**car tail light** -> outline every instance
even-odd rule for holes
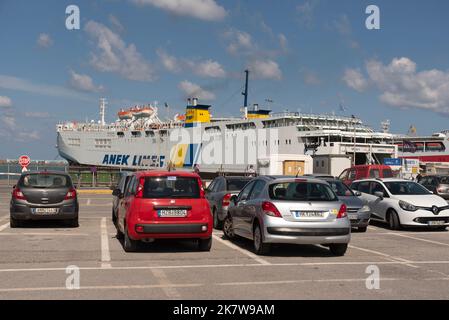
[[[76,190],[74,188],[70,188],[66,195],[65,196],[64,200],[66,200],[75,199],[76,197]]]
[[[344,218],[347,217],[347,208],[345,204],[342,204],[338,213],[337,218],[338,219]]]
[[[13,189],[12,196],[14,199],[21,200],[26,200],[26,199],[23,193],[20,189],[16,187],[16,188]]]
[[[263,202],[262,204],[262,208],[265,214],[266,214],[273,217],[277,217],[281,218],[282,217],[281,214],[277,208],[273,203],[269,202]]]
[[[145,178],[143,177],[141,177],[139,181],[139,184],[136,191],[135,198],[143,198],[144,182]]]
[[[226,194],[225,194],[222,201],[222,207],[226,207],[230,205],[230,201],[231,195],[230,193]]]
[[[139,233],[144,233],[144,227],[139,225],[138,224],[135,228],[136,232]]]

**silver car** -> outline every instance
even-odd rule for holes
[[[233,196],[224,225],[225,236],[232,240],[236,235],[253,240],[255,253],[263,255],[269,253],[271,244],[276,243],[305,244],[319,244],[327,246],[334,255],[341,256],[345,254],[351,237],[351,225],[346,212],[346,205],[340,201],[328,183],[318,179],[264,176],[256,178],[244,187],[238,196]]]

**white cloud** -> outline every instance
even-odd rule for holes
[[[4,88],[4,89],[21,91],[29,93],[48,96],[59,97],[89,101],[92,100],[87,96],[79,92],[64,87],[44,84],[38,83],[34,83],[28,80],[6,75],[0,75],[0,88]]]
[[[187,70],[201,77],[222,78],[226,77],[226,72],[220,63],[219,63],[210,59],[203,61],[197,61],[189,59],[179,59],[169,54],[162,49],[158,49],[157,53],[165,69],[171,72],[176,73]]]
[[[283,34],[282,33],[278,35],[279,40],[279,44],[281,49],[283,52],[287,52],[288,50],[288,42],[287,37]]]
[[[319,1],[320,0],[309,0],[304,2],[296,7],[296,10],[298,14],[300,23],[308,27],[311,27],[313,23],[315,10],[318,5]]]
[[[12,106],[12,102],[10,98],[6,96],[0,96],[0,107],[10,107]]]
[[[219,78],[223,78],[226,76],[226,72],[223,68],[218,62],[210,60],[206,60],[193,65],[193,72],[199,76],[206,77]]]
[[[19,126],[14,115],[11,111],[7,111],[0,115],[0,135],[5,139],[9,139],[13,141],[23,142],[27,142],[31,140],[39,140],[40,138],[39,132],[35,130],[33,131],[29,131],[26,129]]]
[[[359,92],[363,92],[368,86],[368,82],[363,75],[359,69],[346,69],[343,77],[343,81],[345,82],[347,86]]]
[[[108,18],[108,19],[110,23],[113,27],[114,29],[120,33],[122,33],[125,29],[125,28],[118,18],[115,16],[111,14],[110,14]]]
[[[253,42],[252,38],[250,34],[236,29],[230,29],[224,33],[225,38],[226,38],[230,41],[228,47],[227,45],[227,50],[229,54],[235,55],[249,52],[254,51],[257,47]]]
[[[47,112],[25,112],[24,115],[25,117],[30,118],[40,118],[44,119],[49,118],[51,117],[49,113]]]
[[[304,74],[304,82],[308,85],[317,85],[321,84],[321,81],[316,73],[310,71],[306,71]]]
[[[380,100],[387,105],[400,108],[415,108],[429,110],[440,113],[449,114],[449,71],[443,71],[435,69],[421,71],[417,71],[417,64],[409,58],[403,57],[393,59],[390,64],[386,65],[381,62],[374,60],[366,62],[366,71],[369,79],[369,83],[376,87],[381,93]]]
[[[272,60],[254,60],[249,63],[248,67],[255,79],[263,79],[282,80],[282,73],[279,67],[278,63]]]
[[[43,33],[41,33],[38,37],[37,41],[37,45],[42,48],[48,48],[52,46],[53,45],[53,41],[49,34]]]
[[[334,21],[333,25],[334,27],[341,35],[348,36],[352,34],[352,28],[349,19],[347,15],[343,14],[338,19]]]
[[[193,98],[195,97],[202,100],[215,100],[215,94],[202,88],[198,85],[186,80],[185,80],[180,83],[179,82],[178,88],[183,91],[186,98]]]
[[[131,0],[135,3],[142,5],[151,5],[166,11],[172,14],[180,16],[186,16],[196,18],[201,20],[210,21],[221,21],[226,17],[227,13],[225,9],[221,6],[216,3],[215,0]]]
[[[70,70],[70,84],[73,88],[81,91],[92,92],[100,92],[104,90],[104,87],[100,85],[101,86],[96,86],[93,81],[91,77],[87,75],[77,73],[72,70]]]
[[[120,36],[105,26],[94,21],[89,21],[86,25],[85,30],[91,37],[97,41],[97,52],[92,54],[90,63],[98,70],[102,72],[114,72],[119,74],[127,79],[137,81],[150,81],[155,80],[155,76],[153,68],[143,57],[134,44],[127,45]]]

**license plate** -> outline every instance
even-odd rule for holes
[[[428,221],[428,225],[431,226],[441,226],[445,224],[445,221]]]
[[[352,220],[358,220],[358,216],[356,215],[349,215],[349,219]]]
[[[59,211],[59,209],[57,208],[35,208],[34,211],[35,214],[57,214]]]
[[[324,212],[306,211],[293,211],[293,216],[294,214],[295,218],[324,218]]]
[[[158,216],[161,217],[186,217],[187,215],[187,210],[181,209],[175,209],[171,210],[158,210]]]

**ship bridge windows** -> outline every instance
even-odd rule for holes
[[[68,145],[71,146],[78,146],[78,148],[81,144],[81,139],[79,138],[68,138]]]
[[[228,130],[236,131],[239,130],[246,130],[255,129],[256,127],[255,123],[253,122],[243,122],[245,123],[239,123],[225,125]]]
[[[205,128],[205,132],[210,133],[219,133],[221,132],[221,128],[218,126],[210,126],[212,127],[207,127]]]
[[[124,132],[119,131],[118,133],[117,131],[117,135],[119,138],[123,138],[124,136]]]
[[[111,139],[95,139],[95,148],[110,149],[111,147]]]
[[[154,131],[150,130],[149,130],[145,131],[146,138],[147,137],[154,137],[155,135]]]

